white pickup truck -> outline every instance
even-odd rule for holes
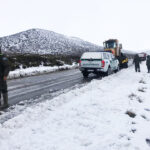
[[[79,62],[79,68],[82,73],[84,77],[89,77],[87,76],[91,73],[94,73],[98,75],[102,73],[105,73],[103,74],[108,75],[112,73],[112,72],[116,72],[119,71],[119,63],[118,59],[116,59],[112,53],[108,52],[103,52],[104,51],[100,52],[87,52],[83,53]]]

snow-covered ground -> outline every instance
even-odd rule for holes
[[[32,67],[24,69],[23,68],[17,69],[13,71],[10,72],[9,75],[8,79],[11,79],[23,77],[37,75],[47,73],[53,72],[56,71],[71,69],[78,67],[78,64],[74,63],[72,65],[68,65],[66,64],[62,66],[52,66],[54,67],[46,66],[42,66],[42,65],[38,67]]]
[[[3,150],[150,150],[150,78],[150,74],[147,73],[145,62],[141,66],[141,72],[137,74],[134,70],[134,67],[122,70],[116,74],[111,75],[100,80],[94,80],[83,87],[75,89],[60,95],[51,100],[47,100],[46,102],[40,103],[35,106],[29,107],[17,116],[0,125],[0,149]],[[133,116],[131,117],[127,114],[128,113]]]

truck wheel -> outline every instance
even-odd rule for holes
[[[88,77],[88,73],[86,72],[82,72],[84,78],[87,78]]]
[[[106,76],[110,75],[112,72],[111,68],[109,66],[108,69],[106,73]]]
[[[126,63],[125,66],[125,68],[128,68],[128,63]]]
[[[102,75],[102,73],[100,72],[98,72],[96,73],[97,77],[101,77]]]
[[[119,64],[117,68],[114,72],[117,73],[120,69]]]

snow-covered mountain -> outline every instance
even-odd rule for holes
[[[0,42],[2,46],[2,50],[6,53],[20,53],[44,54],[63,54],[67,55],[68,54],[72,54],[76,55],[77,54],[82,53],[85,51],[98,51],[104,49],[101,47],[86,41],[80,39],[75,37],[70,37],[60,34],[56,33],[52,31],[45,30],[39,29],[31,29],[29,30],[12,35],[0,38]]]

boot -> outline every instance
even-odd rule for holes
[[[6,108],[9,106],[8,103],[8,93],[4,93],[2,94],[3,96],[4,105],[1,107]]]

